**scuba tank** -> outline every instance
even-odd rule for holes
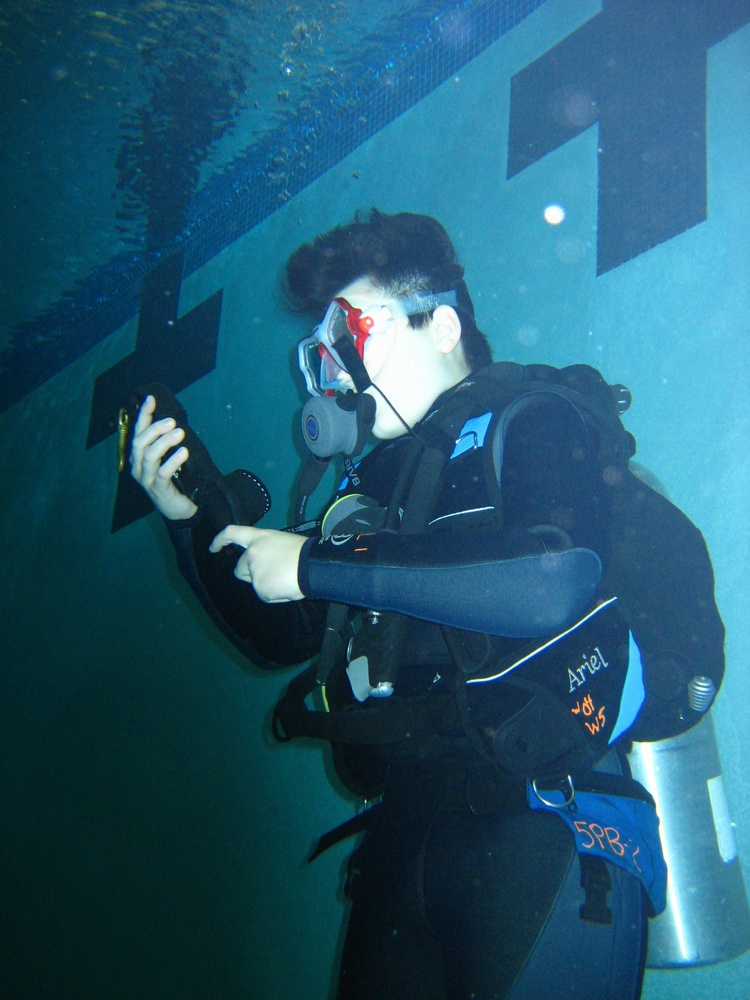
[[[668,739],[646,743],[634,742],[629,758],[632,775],[652,793],[660,820],[660,837],[668,869],[667,908],[650,922],[646,967],[657,969],[716,964],[739,956],[750,948],[750,914],[736,842],[727,802],[720,758],[712,719],[708,711],[715,695],[715,685],[707,678],[695,677],[688,686],[689,707],[706,715],[693,727]],[[632,472],[664,497],[668,496],[665,487],[648,469],[631,460],[629,466]]]
[[[667,906],[663,913],[650,920],[646,967],[657,969],[716,964],[739,956],[750,948],[750,912],[733,828],[728,809],[721,766],[712,719],[708,713],[696,726],[674,737],[652,743],[634,743],[629,759],[633,777],[648,789],[655,800],[660,822],[660,836],[668,870]]]

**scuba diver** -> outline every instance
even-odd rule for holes
[[[332,454],[346,453],[344,480],[321,522],[303,520],[309,484],[300,486],[300,524],[284,531],[213,522],[178,486],[179,469],[191,459],[174,418],[154,419],[156,400],[149,395],[139,410],[131,452],[131,472],[166,520],[182,572],[217,624],[254,664],[270,669],[313,661],[293,682],[275,710],[274,731],[281,741],[304,735],[331,743],[336,770],[348,788],[375,804],[321,840],[319,851],[352,833],[365,833],[349,860],[346,893],[352,899],[339,977],[338,1000],[546,1000],[634,1000],[641,995],[649,916],[664,910],[667,880],[653,799],[630,775],[625,754],[631,739],[658,739],[683,730],[699,717],[689,702],[691,644],[702,627],[716,662],[702,667],[716,690],[721,679],[723,628],[715,610],[710,564],[696,567],[711,597],[692,636],[656,649],[641,609],[647,585],[628,574],[627,496],[642,497],[626,467],[635,445],[618,420],[617,395],[594,369],[492,364],[452,242],[436,219],[408,213],[389,215],[373,210],[299,248],[286,263],[286,291],[295,308],[319,324],[299,345],[298,359],[311,399],[302,417],[313,481]],[[354,464],[372,434],[378,444]],[[323,709],[312,709],[308,695],[315,691]]]

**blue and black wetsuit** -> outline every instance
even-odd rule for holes
[[[487,440],[483,447],[456,448],[444,470],[424,530],[312,539],[304,546],[299,578],[306,601],[266,606],[233,575],[236,552],[208,553],[212,530],[199,516],[170,530],[183,572],[218,624],[253,661],[267,668],[298,663],[318,653],[323,640],[328,603],[393,612],[406,621],[390,703],[395,709],[415,703],[437,724],[384,742],[346,748],[346,765],[384,778],[382,801],[350,863],[351,910],[340,976],[340,1000],[451,1000],[465,997],[540,1000],[569,996],[581,1000],[632,1000],[639,996],[645,955],[646,918],[642,886],[632,875],[606,862],[594,870],[580,864],[572,836],[557,816],[528,809],[525,776],[502,769],[491,755],[504,722],[522,719],[531,745],[543,734],[535,733],[528,687],[494,682],[463,686],[453,637],[491,637],[492,663],[506,662],[583,618],[591,607],[602,563],[606,565],[610,505],[596,444],[575,406],[554,393],[541,393],[503,429],[502,441]],[[381,444],[358,465],[357,491],[388,507],[413,441],[405,438]],[[329,697],[351,717],[373,713],[373,698],[360,705],[352,695],[343,665],[330,676]],[[611,654],[599,639],[590,640],[606,657],[623,656],[620,624],[613,622]],[[483,453],[493,447],[502,490],[490,490]],[[604,748],[598,768],[619,774],[620,761]],[[568,672],[553,646],[541,668]],[[467,736],[466,714],[473,719],[473,736]],[[580,684],[587,679],[578,661]]]

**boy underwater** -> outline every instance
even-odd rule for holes
[[[349,788],[379,803],[361,816],[366,836],[350,858],[347,892],[352,901],[339,978],[339,1000],[458,1000],[462,998],[636,1000],[641,991],[650,903],[637,856],[660,853],[651,823],[634,846],[610,832],[596,858],[585,856],[561,814],[580,788],[624,789],[637,799],[621,746],[643,702],[627,705],[628,625],[603,582],[611,545],[612,481],[591,428],[571,398],[533,382],[507,405],[481,374],[492,363],[454,249],[445,229],[430,216],[373,212],[299,247],[287,263],[286,288],[294,307],[319,323],[299,347],[299,365],[311,395],[338,420],[341,394],[356,402],[341,418],[355,422],[358,445],[371,433],[379,443],[347,476],[321,525],[308,535],[232,524],[217,534],[198,507],[176,488],[173,477],[190,458],[173,419],[152,420],[156,400],[148,396],[138,415],[131,454],[131,472],[166,520],[182,572],[221,628],[254,663],[269,669],[319,658],[307,674],[325,693],[327,713],[309,713],[293,690],[276,714],[281,736],[309,735],[332,742],[337,770]],[[611,826],[582,810],[576,828],[586,839]]]

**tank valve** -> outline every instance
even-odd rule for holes
[[[703,676],[694,676],[688,684],[688,701],[691,709],[697,712],[702,713],[706,712],[711,705],[713,701],[716,691],[715,685],[710,678]]]

